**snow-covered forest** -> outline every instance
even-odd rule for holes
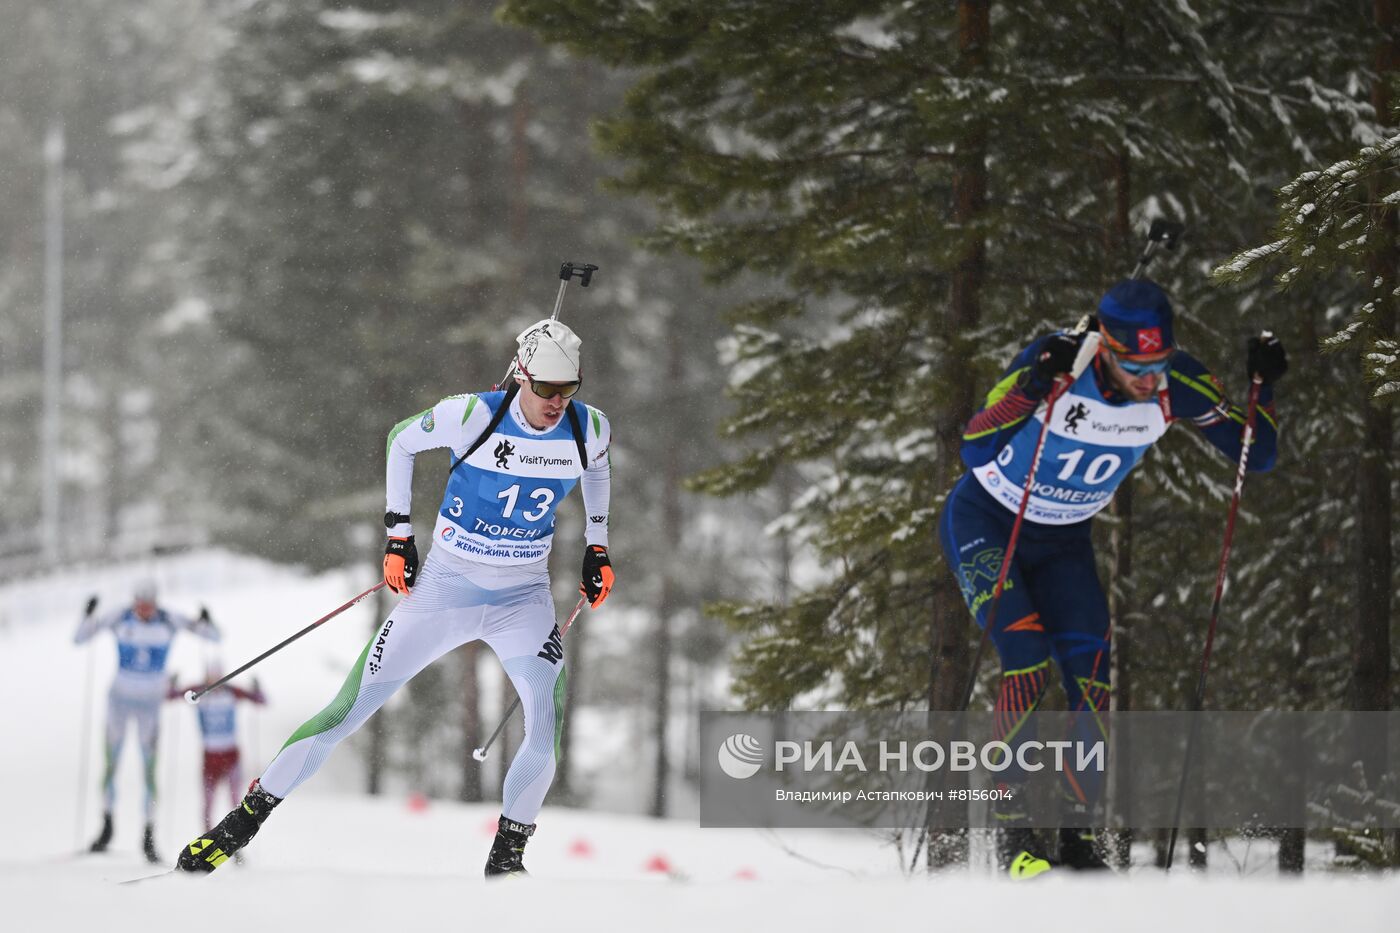
[[[1238,403],[1247,392],[1246,339],[1268,329],[1286,345],[1290,366],[1277,388],[1278,465],[1246,482],[1205,702],[1208,709],[1391,710],[1398,704],[1395,427],[1400,385],[1400,0],[1168,0],[885,2],[769,0],[361,0],[0,0],[0,613],[0,643],[68,647],[22,634],[29,625],[76,627],[89,594],[120,604],[140,577],[172,582],[191,613],[204,601],[189,568],[248,560],[277,572],[261,600],[256,572],[240,578],[214,616],[233,636],[219,660],[232,667],[374,583],[381,573],[385,435],[444,397],[489,389],[503,376],[519,330],[551,312],[563,260],[598,264],[592,285],[569,287],[562,317],[583,339],[582,395],[612,422],[611,554],[616,590],[564,640],[570,670],[559,768],[547,806],[694,820],[700,709],[957,709],[979,637],[940,551],[935,523],[959,476],[962,430],[1015,353],[1033,338],[1073,324],[1133,265],[1154,217],[1183,222],[1185,237],[1150,270],[1175,305],[1177,339]],[[1112,614],[1114,709],[1185,710],[1196,684],[1236,468],[1186,423],[1153,448],[1095,523],[1095,544]],[[520,735],[518,719],[484,766],[470,758],[515,695],[490,652],[469,644],[427,669],[357,735],[327,775],[336,793],[410,794],[490,808]],[[1267,843],[1281,872],[1400,866],[1396,830],[1311,833],[1284,827]],[[561,508],[551,568],[561,614],[575,601],[585,515],[575,496]],[[438,450],[418,457],[413,510],[425,529],[451,462]],[[917,867],[933,871],[977,861],[978,841],[954,832]],[[387,591],[343,621],[361,644],[394,603]],[[1000,678],[988,650],[971,703],[990,709]],[[1155,838],[1122,839],[1121,854],[1151,863]],[[1229,840],[1197,834],[1200,862]],[[279,713],[293,729],[320,703]],[[72,818],[64,816],[53,849],[69,848]],[[1381,783],[1384,748],[1362,770]]]

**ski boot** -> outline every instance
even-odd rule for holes
[[[1068,868],[1078,871],[1111,871],[1110,867],[1099,853],[1094,832],[1089,829],[1063,828],[1059,830],[1059,861]]]
[[[523,866],[523,853],[529,838],[535,832],[535,824],[521,824],[501,816],[498,823],[498,829],[485,866],[485,877],[489,879],[496,877],[527,877],[528,873]]]
[[[163,861],[156,851],[154,841],[154,833],[153,824],[147,823],[145,827],[143,839],[143,853],[148,863],[157,864]]]
[[[1107,871],[1111,870],[1100,854],[1093,829],[1087,828],[1095,824],[1094,816],[1087,805],[1078,801],[1069,801],[1066,805],[1067,809],[1062,814],[1062,827],[1059,831],[1059,861],[1068,868],[1079,871]]]
[[[998,864],[1012,880],[1027,880],[1052,870],[1060,863],[1050,856],[1032,828],[1025,826],[1002,827],[998,830],[997,847]]]
[[[111,812],[105,812],[103,816],[103,827],[98,836],[92,843],[88,851],[92,853],[100,853],[106,851],[112,838],[113,832],[113,824]]]
[[[251,840],[272,810],[282,800],[266,792],[256,780],[240,805],[230,812],[213,828],[191,842],[183,848],[175,866],[178,871],[208,873],[220,866]]]
[[[997,863],[999,871],[1005,872],[1012,880],[1026,880],[1048,871],[1057,864],[1049,855],[1030,823],[1029,816],[1024,806],[1025,790],[1024,785],[1001,783],[997,788],[1006,795],[993,804],[992,813],[994,819]]]

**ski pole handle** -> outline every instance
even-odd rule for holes
[[[500,722],[484,745],[473,750],[472,755],[475,760],[480,762],[486,760],[489,749],[494,743],[515,711],[522,704],[518,694],[514,701],[503,716]],[[586,601],[586,597],[581,597],[559,632],[562,639],[582,609]]]
[[[205,694],[229,681],[336,616],[355,605],[387,584],[381,581],[315,621],[301,630],[213,683],[200,688],[187,691],[183,696],[188,703],[196,704]]]

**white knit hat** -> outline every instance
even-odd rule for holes
[[[517,336],[518,349],[516,360],[519,370],[533,381],[561,383],[578,382],[581,377],[580,353],[581,341],[571,329],[556,320],[545,319],[529,326]]]

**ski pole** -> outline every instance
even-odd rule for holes
[[[180,717],[185,714],[183,708],[174,708],[162,701],[159,717],[170,719],[169,733],[170,737],[167,768],[166,785],[164,789],[166,818],[165,827],[176,825],[178,810],[177,793],[179,769]]]
[[[361,601],[385,586],[385,582],[381,581],[320,618],[293,635],[212,683],[197,689],[191,689],[184,694],[184,700],[195,705],[204,695],[251,668],[260,662]]]
[[[473,758],[478,761],[486,761],[488,751],[505,727],[510,718],[522,702],[518,694],[515,700],[502,717],[501,721],[483,746],[473,750]],[[580,598],[578,602],[560,630],[560,636],[561,640],[583,608],[588,597],[584,596]]]
[[[996,618],[1000,601],[1033,488],[1056,402],[1065,393],[1090,363],[1097,350],[1100,338],[1097,332],[1087,332],[1088,322],[1087,316],[1075,327],[1075,332],[1084,334],[1084,339],[1070,373],[1056,377],[1052,390],[1046,401],[1046,411],[1022,493],[1021,502],[1009,536],[984,626],[974,654],[967,683],[957,712],[967,711],[974,690],[982,657]]]
[[[1197,685],[1190,711],[1191,719],[1165,859],[1165,870],[1169,871],[1172,865],[1175,846],[1180,824],[1189,769],[1199,728],[1199,713],[1203,708],[1208,670],[1222,601],[1233,535],[1247,469],[1248,455],[1253,442],[1258,401],[1262,380],[1256,373],[1252,378],[1234,488],[1226,525],[1210,617],[1199,672]]]
[[[94,674],[94,645],[90,641],[87,646],[86,670],[83,697],[80,756],[78,781],[79,793],[76,810],[77,818],[76,822],[77,846],[80,850],[84,843],[83,828],[86,800],[90,791],[88,787],[92,712],[92,682]]]

